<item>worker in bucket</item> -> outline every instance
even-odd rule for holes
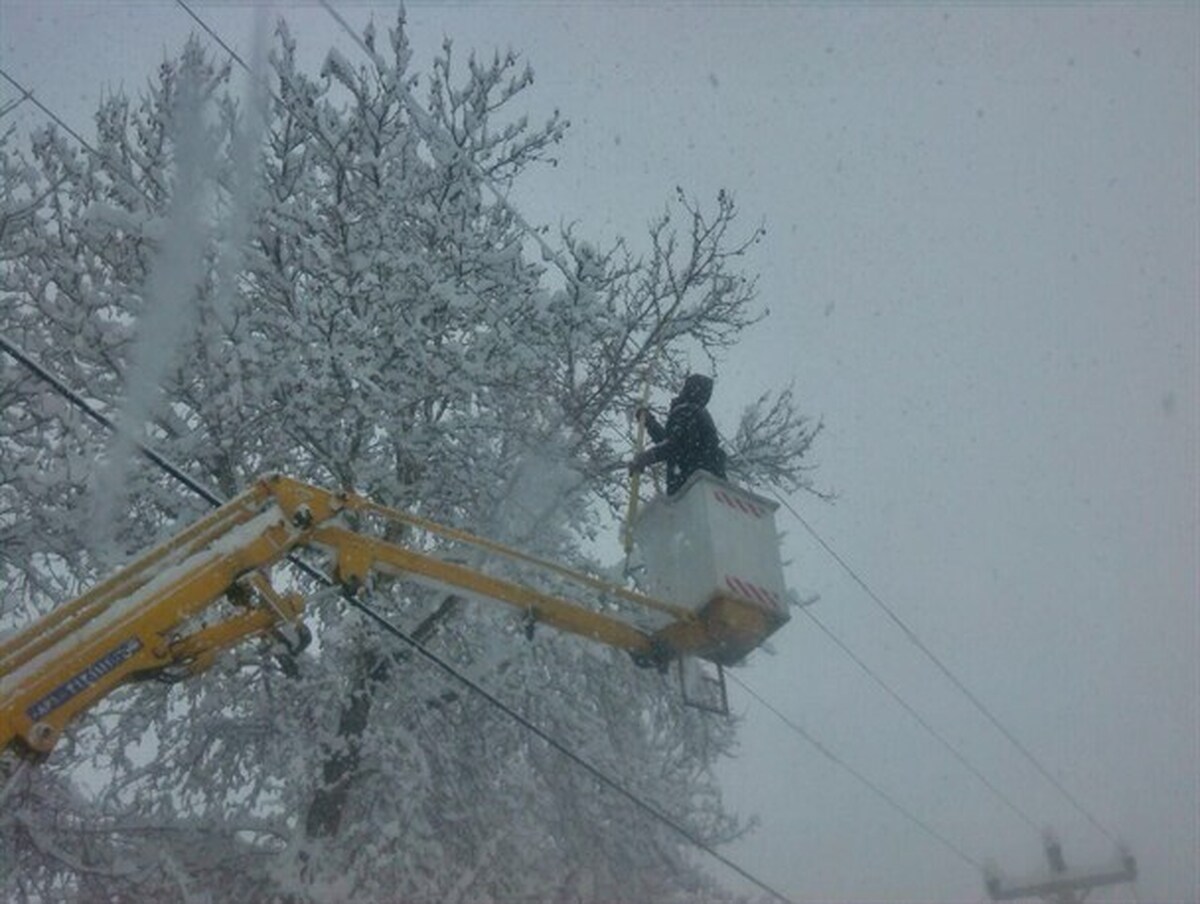
[[[679,491],[695,471],[702,470],[725,480],[725,454],[720,448],[718,432],[706,406],[712,394],[713,379],[700,374],[691,374],[685,380],[682,390],[671,402],[665,428],[646,407],[638,407],[636,414],[644,423],[654,444],[634,457],[629,466],[630,473],[639,473],[651,464],[663,461],[667,463],[666,490],[672,495]]]

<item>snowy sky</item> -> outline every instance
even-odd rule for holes
[[[531,222],[577,221],[582,234],[637,236],[678,186],[704,200],[724,186],[738,197],[749,228],[761,218],[768,234],[749,259],[772,315],[720,364],[713,410],[728,433],[741,403],[793,379],[807,411],[825,419],[817,478],[839,501],[791,500],[808,522],[1089,811],[1139,855],[1142,901],[1200,900],[1200,593],[1198,589],[1198,131],[1200,111],[1200,6],[1193,4],[566,4],[497,2],[409,5],[410,36],[422,61],[449,35],[462,50],[513,47],[531,62],[538,79],[527,102],[535,117],[557,107],[573,122],[557,168],[527,179],[514,198]],[[724,770],[730,803],[761,818],[759,830],[724,853],[793,899],[981,901],[980,874],[882,802],[734,684],[731,702],[745,718],[741,755]],[[798,615],[737,677],[971,857],[1020,876],[1041,866],[1039,836],[928,735],[807,618]],[[801,594],[820,594],[814,613],[1016,805],[1061,836],[1070,865],[1105,864],[1114,847],[963,698],[788,512],[781,514],[790,583]],[[139,90],[165,52],[176,53],[195,23],[173,3],[0,0],[0,65],[85,135],[102,90]],[[331,43],[355,60],[359,52],[317,4],[279,5],[314,67]],[[195,11],[246,56],[254,17],[248,3],[196,3]],[[391,22],[395,6],[338,3],[352,24]],[[27,103],[0,122],[31,126],[42,116]],[[1126,888],[1090,900],[1122,900]],[[1,85],[0,107],[17,95]]]

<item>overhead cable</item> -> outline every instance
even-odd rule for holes
[[[94,156],[101,158],[104,157],[95,148],[76,131],[37,98],[31,90],[27,89],[0,66],[0,75],[22,94],[21,100],[27,99],[78,142],[83,147]]]
[[[937,669],[1009,742],[1070,804],[1113,844],[1119,844],[1117,837],[1096,818],[1065,786],[964,683],[921,639],[915,632],[867,583],[847,561],[831,546],[787,500],[777,497],[809,534],[860,588],[877,607],[898,627],[905,636]]]
[[[31,90],[27,89],[0,66],[0,75],[23,95],[22,100],[28,99],[33,104],[84,148],[89,154],[113,167],[113,173],[137,191],[152,206],[154,201],[143,187],[134,182],[132,178],[113,165],[109,157],[94,147],[66,122],[37,98]],[[147,174],[148,178],[153,182],[153,175]],[[161,187],[156,185],[161,192]]]
[[[184,11],[191,18],[245,71],[250,72],[250,68],[240,55],[213,29],[182,0],[175,0]]]
[[[85,415],[115,434],[118,428],[113,420],[98,410],[4,336],[0,334],[0,348],[42,380]],[[147,445],[135,440],[134,444],[138,452],[214,506],[223,505],[223,500],[214,494],[176,465]]]
[[[929,734],[963,766],[1035,832],[1040,832],[1042,827],[997,787],[955,747],[939,732],[910,704],[884,680],[835,633],[811,612],[811,607],[805,605],[801,611],[872,680],[900,706]]]
[[[982,871],[982,864],[967,854],[945,836],[914,814],[880,786],[836,754],[805,729],[755,691],[734,673],[729,672],[730,677],[751,696],[830,761],[849,774],[893,809],[925,833],[936,840],[971,867]]]
[[[873,669],[840,637],[815,615],[807,605],[801,611],[865,674],[916,721],[921,728],[932,737],[952,756],[1029,827],[1039,834],[1042,829],[1032,817],[991,781],[959,750],[952,744],[911,704]],[[772,494],[777,501],[793,510],[778,494]]]
[[[0,108],[0,118],[2,118],[10,112],[17,108],[27,100],[32,99],[32,94],[25,90],[19,97]]]
[[[587,761],[465,675],[388,621],[376,611],[361,601],[353,600],[352,604],[389,633],[406,643],[420,655],[494,705],[554,749],[588,772],[600,783],[672,829],[686,840],[776,899],[786,902],[791,900],[719,852],[686,827]]]

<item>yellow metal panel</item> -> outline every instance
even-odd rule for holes
[[[336,493],[277,474],[265,475],[258,484],[273,496],[292,523],[300,524],[299,516],[303,513],[303,520],[316,524],[325,522],[337,515],[345,507],[345,494]]]
[[[0,675],[10,673],[75,631],[105,610],[115,600],[127,597],[171,556],[186,557],[188,551],[202,547],[255,515],[268,497],[263,485],[259,484],[172,537],[73,601],[57,608],[30,627],[0,644]]]
[[[663,612],[685,621],[694,617],[690,609],[647,596],[556,563],[532,556],[519,550],[407,513],[385,507],[357,495],[349,494],[345,499],[346,508],[370,512],[395,521],[411,525],[439,536],[459,541],[492,552],[509,559],[535,566],[541,570],[561,576],[579,584],[634,604],[642,608]]]
[[[467,593],[502,602],[532,614],[537,621],[613,646],[636,652],[647,652],[650,648],[649,637],[626,623],[530,588],[478,572],[467,567],[429,556],[386,542],[362,537],[338,526],[324,526],[313,530],[311,542],[337,551],[340,556],[344,550],[354,549],[356,558],[367,549],[376,567],[417,575]]]
[[[171,644],[169,648],[169,659],[174,662],[182,662],[212,652],[232,646],[248,637],[267,632],[277,625],[280,620],[271,609],[251,609],[195,632],[177,642]]]
[[[696,622],[671,624],[655,634],[654,638],[674,652],[695,655],[721,665],[734,665],[757,647],[785,621],[739,599],[733,597],[717,596],[702,609]]]
[[[176,627],[223,595],[243,573],[278,560],[294,544],[294,536],[277,514],[277,523],[245,542],[194,551],[193,556],[123,599],[110,600],[110,606],[95,616],[75,641],[69,636],[33,656],[23,656],[19,665],[0,674],[0,750],[19,735],[32,750],[49,750],[67,721],[137,672],[170,662],[169,635]],[[120,587],[128,576],[121,573],[110,586]]]

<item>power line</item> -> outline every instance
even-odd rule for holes
[[[0,75],[22,94],[21,100],[27,99],[78,142],[83,147],[94,156],[103,159],[103,155],[94,148],[77,132],[56,114],[42,103],[31,91],[27,89],[0,66]]]
[[[342,595],[348,604],[362,613],[385,631],[408,645],[423,658],[500,710],[528,731],[591,775],[596,781],[674,831],[687,841],[779,901],[790,904],[790,899],[718,851],[677,820],[628,788],[557,739],[388,620],[373,608],[346,591]],[[0,334],[0,348],[30,370],[75,407],[106,428],[115,431],[116,426],[112,420],[95,409],[80,395],[72,390],[7,339]],[[216,507],[224,501],[145,444],[137,443],[138,451],[188,488]],[[294,556],[288,559],[312,577],[330,585],[330,578]]]
[[[929,734],[943,746],[962,766],[968,770],[1014,813],[1036,832],[1040,831],[1040,827],[1029,815],[998,788],[911,705],[873,670],[835,633],[811,612],[811,607],[806,606],[801,609],[807,617],[871,679],[899,705]]]
[[[850,565],[809,523],[787,500],[777,497],[785,507],[824,550],[866,594],[873,602],[901,631],[906,637],[938,670],[1037,770],[1069,803],[1112,843],[1119,844],[1117,837],[1098,820],[1041,762],[915,633],[900,617],[866,582]]]
[[[145,188],[134,181],[132,177],[121,170],[108,156],[94,147],[66,122],[37,98],[31,89],[27,89],[5,70],[0,66],[0,75],[22,94],[22,98],[4,110],[6,112],[20,102],[27,99],[82,146],[92,156],[112,167],[112,173],[136,191],[152,206],[155,202]],[[161,193],[163,188],[158,185],[152,174],[146,173],[147,177]]]
[[[749,694],[825,757],[845,771],[870,790],[889,806],[924,832],[936,840],[970,866],[981,871],[984,865],[967,854],[942,834],[915,815],[875,782],[833,752],[808,731],[790,718],[751,688],[733,673],[729,672],[730,677]]]
[[[176,0],[177,4],[236,62],[247,72],[251,71],[249,66],[236,51],[221,38],[219,34],[192,10],[184,0]]]
[[[10,102],[0,109],[0,118],[2,118],[10,112],[18,107],[27,100],[31,99],[31,93],[25,90],[21,96]]]
[[[50,386],[84,414],[113,433],[119,429],[113,420],[97,410],[84,399],[4,336],[0,334],[0,348]],[[134,444],[137,451],[214,506],[223,505],[223,500],[187,474],[180,468],[147,445],[135,440]]]
[[[672,829],[692,844],[778,900],[786,902],[790,899],[720,853],[684,826],[615,780],[557,740],[519,713],[395,626],[361,601],[352,600],[351,604],[360,610],[382,628],[407,644],[420,655],[494,705],[523,727],[589,773],[599,782]]]
[[[843,640],[805,606],[801,610],[821,631],[877,685],[900,706],[932,737],[964,767],[1028,826],[1036,832],[1042,831],[1037,822],[992,782],[960,751],[952,744],[900,694],[893,688],[875,671]],[[771,494],[782,504],[795,514],[791,506],[777,494]]]

